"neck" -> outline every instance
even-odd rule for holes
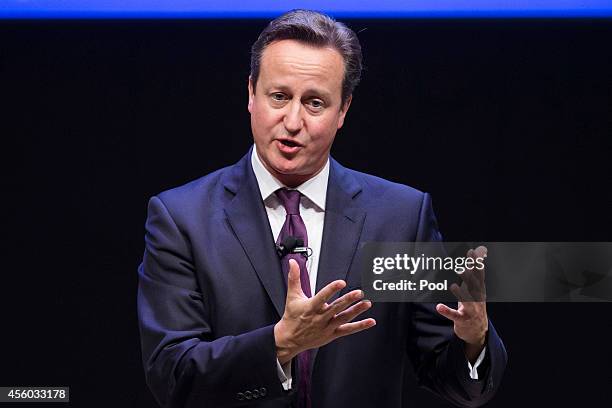
[[[318,174],[320,170],[316,173],[311,175],[292,175],[282,174],[271,171],[271,174],[278,179],[281,183],[290,188],[295,188],[307,181]]]

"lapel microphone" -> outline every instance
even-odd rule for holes
[[[304,244],[302,239],[292,236],[286,236],[280,244],[276,244],[276,250],[279,258],[282,258],[289,254],[300,254],[306,258],[310,257],[312,254],[312,249],[308,247],[304,247]]]

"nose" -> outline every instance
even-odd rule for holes
[[[283,119],[283,122],[286,129],[290,134],[295,134],[299,132],[302,128],[304,126],[304,122],[302,116],[302,106],[299,100],[295,100],[286,106],[287,110]]]

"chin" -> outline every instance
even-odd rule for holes
[[[297,170],[299,166],[296,162],[297,162],[296,158],[290,159],[285,158],[281,155],[277,156],[273,162],[273,168],[277,171],[284,174],[291,173]]]
[[[298,175],[298,169],[294,166],[277,166],[273,169],[279,174],[281,174],[285,176],[289,176]]]

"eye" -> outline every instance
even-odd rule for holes
[[[320,99],[310,99],[308,102],[308,104],[312,110],[318,110],[316,111],[323,109],[325,106],[324,102]]]
[[[271,99],[276,102],[278,102],[285,101],[287,98],[288,97],[284,94],[280,92],[275,92],[271,94]]]

